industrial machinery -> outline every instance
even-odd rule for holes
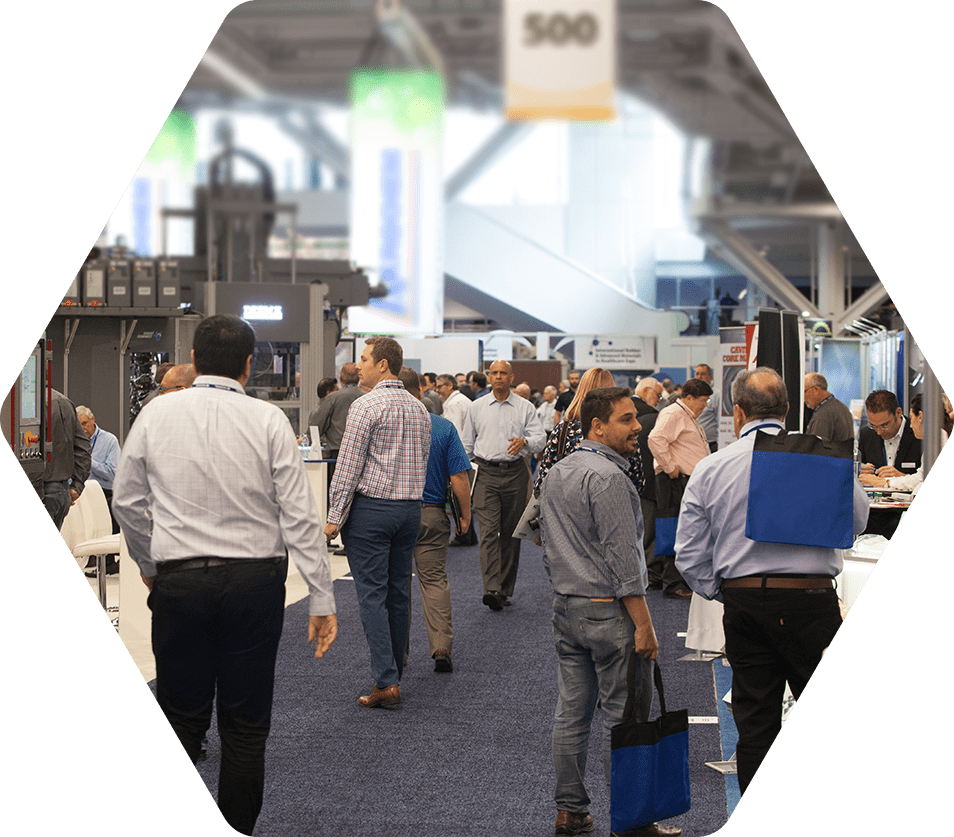
[[[10,391],[4,399],[0,413],[4,436],[34,487],[41,486],[45,466],[52,453],[52,442],[48,417],[51,409],[50,360],[47,341],[44,337],[34,347]]]
[[[250,395],[280,403],[296,433],[305,432],[309,415],[317,406],[316,382],[335,373],[335,350],[340,338],[342,313],[347,306],[366,305],[372,292],[366,275],[345,260],[296,259],[294,247],[290,258],[268,258],[267,244],[277,216],[290,216],[289,233],[295,240],[297,205],[276,203],[271,173],[256,155],[232,147],[226,133],[225,149],[209,163],[209,183],[196,189],[193,209],[162,209],[163,243],[168,218],[191,218],[194,226],[194,254],[145,258],[120,246],[117,252],[91,254],[47,329],[56,361],[53,385],[76,403],[93,407],[99,424],[117,435],[121,443],[154,385],[150,373],[160,362],[188,363],[195,328],[202,316],[231,312],[250,321],[258,338],[253,376],[248,389]],[[240,159],[257,171],[256,183],[236,183],[234,163]]]

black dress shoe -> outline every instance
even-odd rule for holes
[[[595,823],[590,815],[582,815],[564,811],[559,811],[556,820],[554,833],[556,837],[573,837],[579,834],[592,832],[595,828]]]
[[[491,591],[483,595],[482,602],[494,612],[502,610],[504,605],[503,598],[499,592]]]
[[[675,826],[664,826],[657,823],[653,823],[648,825],[622,831],[610,831],[611,837],[680,837],[682,834],[682,829]]]
[[[453,669],[450,652],[443,649],[440,649],[434,653],[434,662],[435,660],[434,671],[436,672],[451,673]]]
[[[650,581],[647,587],[648,590],[661,590],[663,586],[662,581]]]

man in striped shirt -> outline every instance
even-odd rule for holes
[[[367,339],[357,367],[361,385],[371,390],[351,405],[330,490],[326,535],[331,540],[340,529],[355,585],[363,626],[368,640],[375,683],[371,693],[358,699],[365,707],[391,707],[401,703],[400,684],[409,628],[409,585],[414,547],[420,530],[422,500],[430,445],[431,427],[426,407],[406,391],[398,376],[403,364],[403,351],[396,341],[385,336]]]

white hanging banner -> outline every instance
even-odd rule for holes
[[[615,117],[616,55],[616,17],[614,0],[505,0],[504,39],[504,65],[506,118],[514,120],[555,119],[591,120],[608,120]]]
[[[351,155],[350,246],[352,262],[364,269],[373,283],[381,283],[388,292],[383,298],[372,298],[367,306],[349,307],[348,324],[352,333],[415,334],[441,334],[443,330],[443,194],[442,159],[444,115],[444,78],[434,70],[358,69],[351,75]]]

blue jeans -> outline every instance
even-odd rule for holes
[[[355,495],[350,512],[341,533],[355,586],[362,622],[370,650],[372,670],[376,685],[382,689],[400,682],[409,632],[409,600],[410,580],[414,549],[420,528],[422,501],[386,500]]]
[[[596,703],[599,698],[603,719],[603,764],[608,794],[611,774],[611,728],[622,721],[627,695],[627,671],[629,656],[634,644],[635,626],[621,602],[594,602],[587,598],[556,594],[553,605],[553,633],[558,659],[558,695],[552,735],[553,762],[556,774],[555,802],[557,809],[583,815],[587,814],[590,801],[583,782],[586,765],[589,735]],[[641,663],[637,679],[637,712],[640,720],[648,720],[652,698],[651,663],[639,657]]]

